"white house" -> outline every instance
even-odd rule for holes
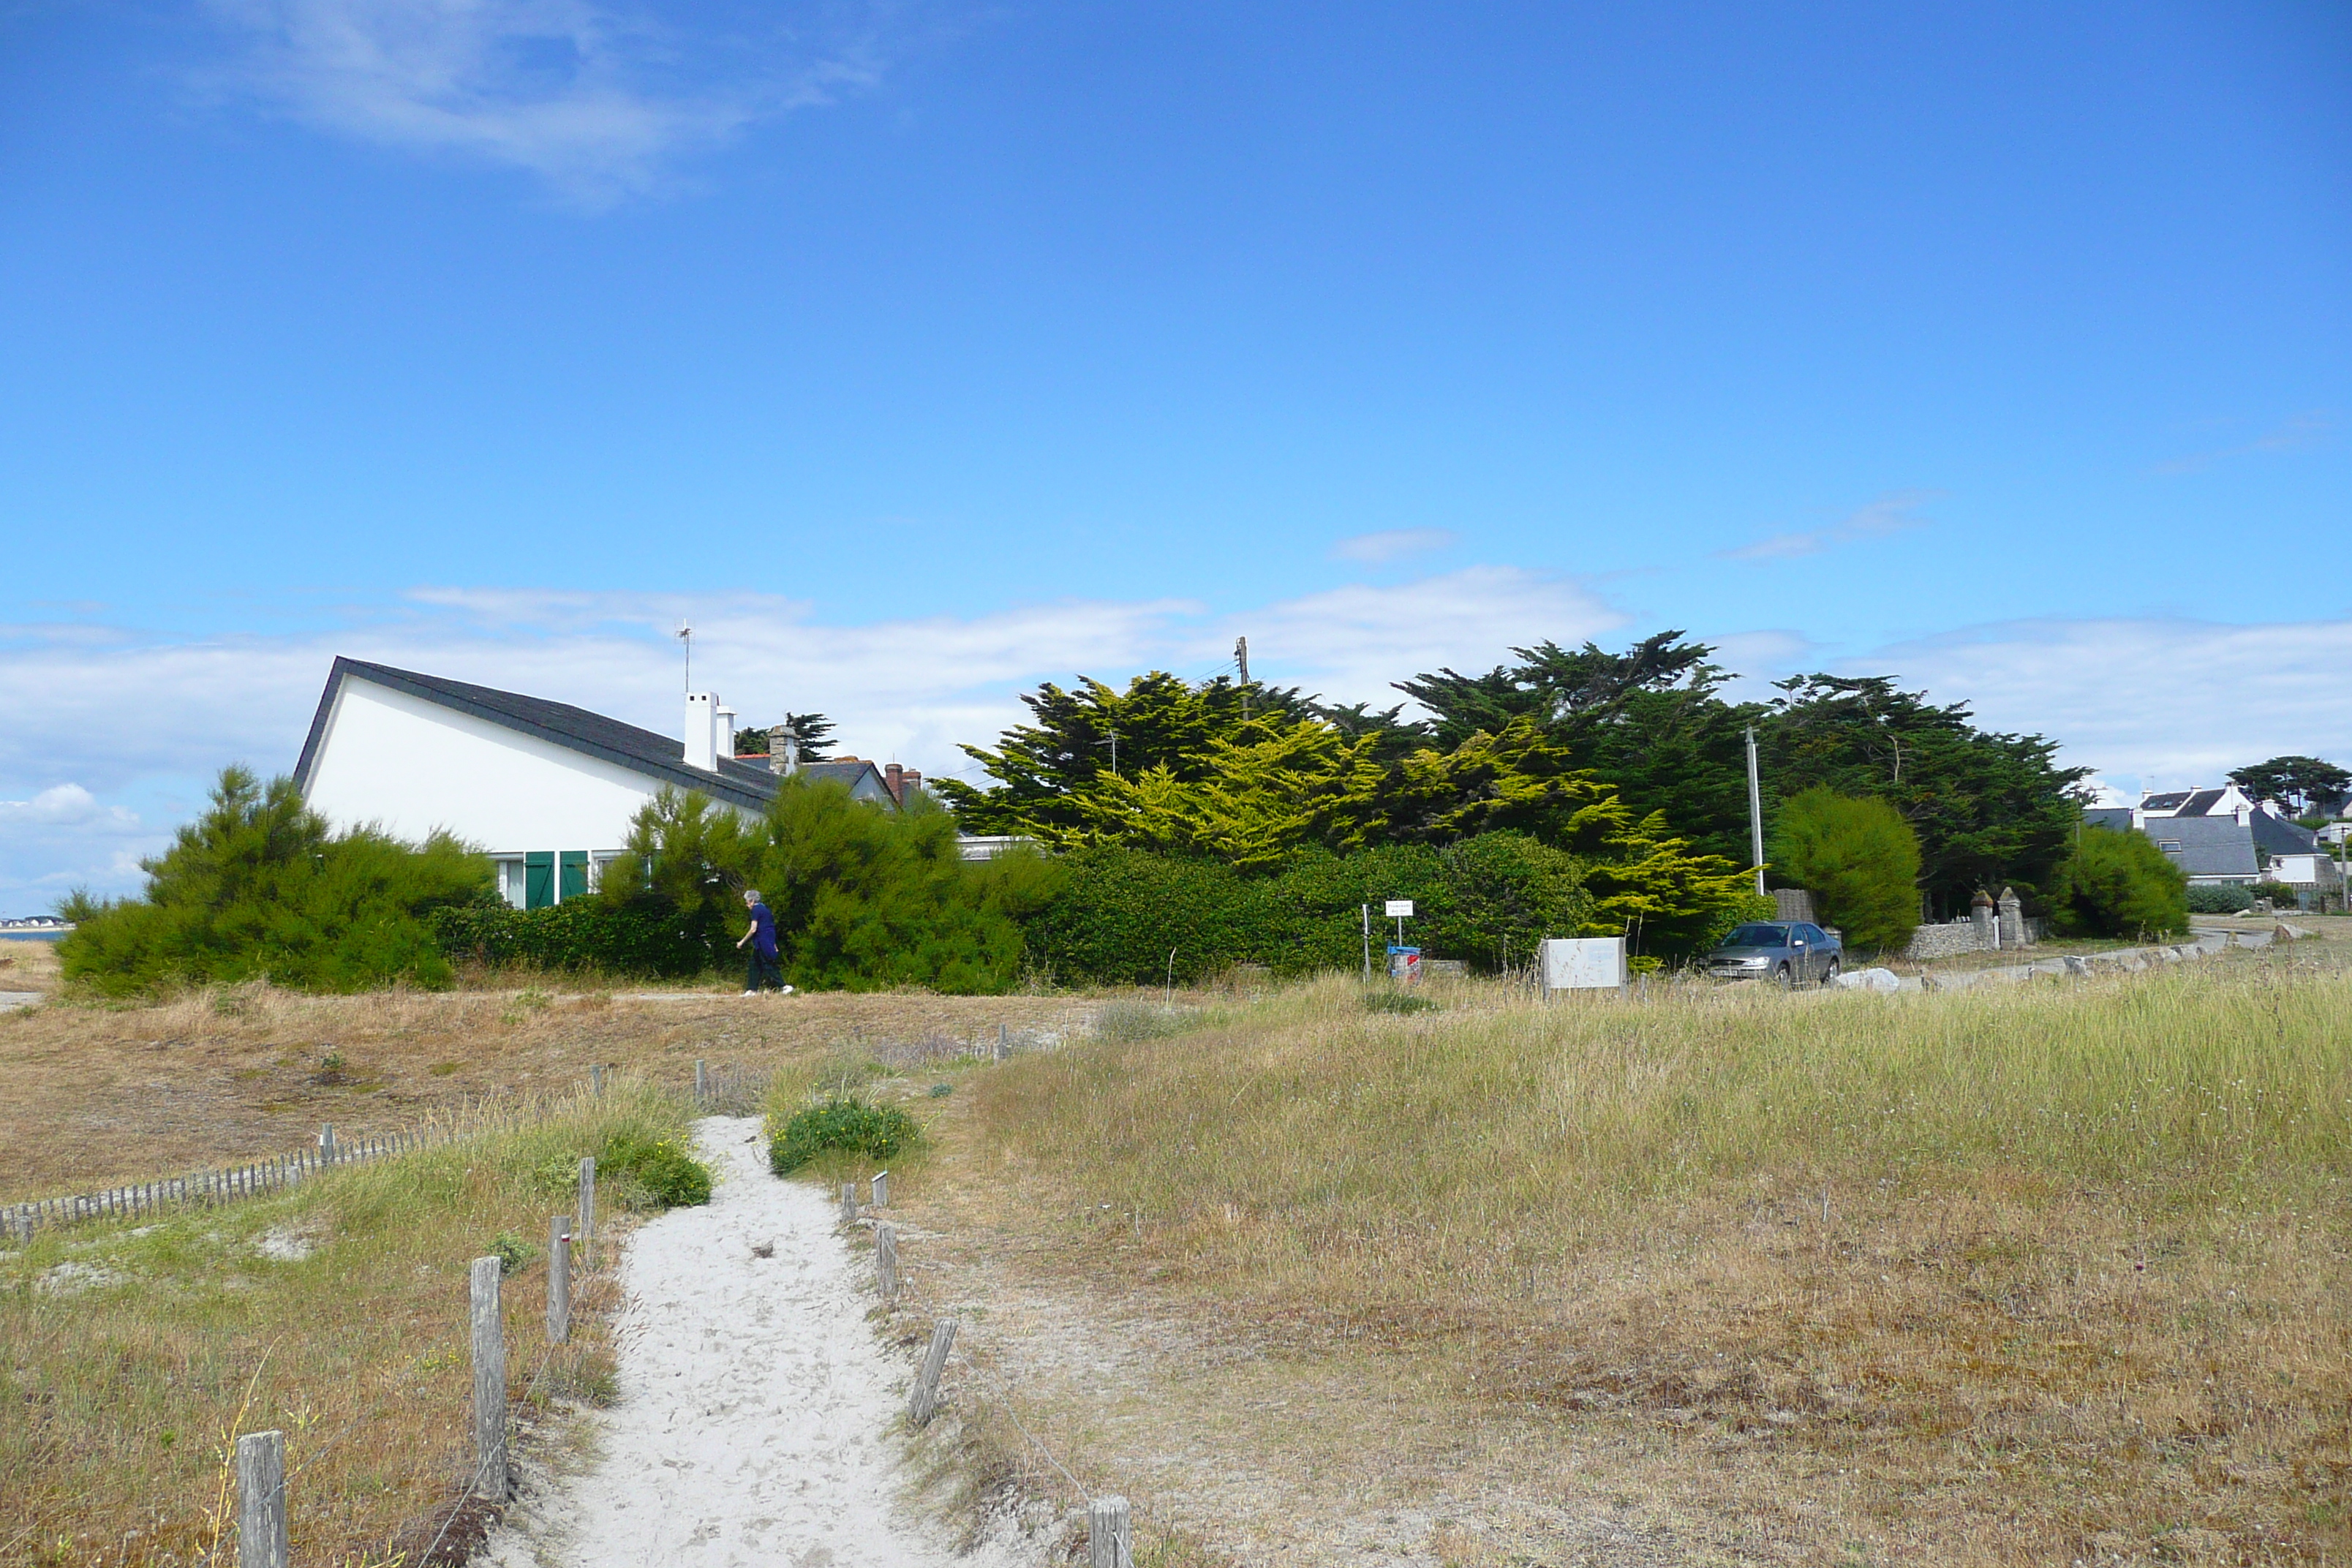
[[[803,763],[789,753],[741,761],[734,757],[735,715],[709,692],[686,695],[681,736],[667,737],[573,706],[338,657],[334,662],[295,773],[308,804],[339,829],[371,823],[401,838],[420,839],[437,827],[486,848],[499,867],[499,889],[516,907],[542,907],[593,889],[606,864],[621,856],[634,815],[663,787],[692,791],[748,815],[765,808],[785,771],[839,780],[857,797],[894,807],[920,785],[920,774],[854,758]]]

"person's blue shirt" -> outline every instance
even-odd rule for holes
[[[754,927],[753,947],[761,958],[772,959],[777,957],[777,945],[773,914],[763,901],[751,905],[750,912]]]

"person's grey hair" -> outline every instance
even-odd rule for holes
[[[747,903],[756,903],[761,901],[763,896],[759,889],[747,889],[744,893],[744,899]]]

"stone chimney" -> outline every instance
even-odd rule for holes
[[[717,770],[718,704],[714,693],[688,693],[685,699],[684,744],[683,758],[686,766],[707,772]]]
[[[902,790],[901,802],[902,805],[909,804],[920,794],[923,775],[919,771],[906,770],[902,776]]]
[[[904,784],[904,771],[899,763],[893,762],[885,767],[886,783],[893,799],[902,806],[905,803]]]
[[[799,740],[794,727],[788,721],[775,726],[769,731],[769,763],[772,773],[781,776],[795,773],[799,765]]]

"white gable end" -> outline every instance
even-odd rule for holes
[[[373,823],[398,837],[415,840],[440,827],[494,854],[546,849],[617,850],[626,839],[632,816],[659,788],[657,782],[623,767],[356,676],[342,680],[327,718],[305,792],[309,804],[338,829]]]

